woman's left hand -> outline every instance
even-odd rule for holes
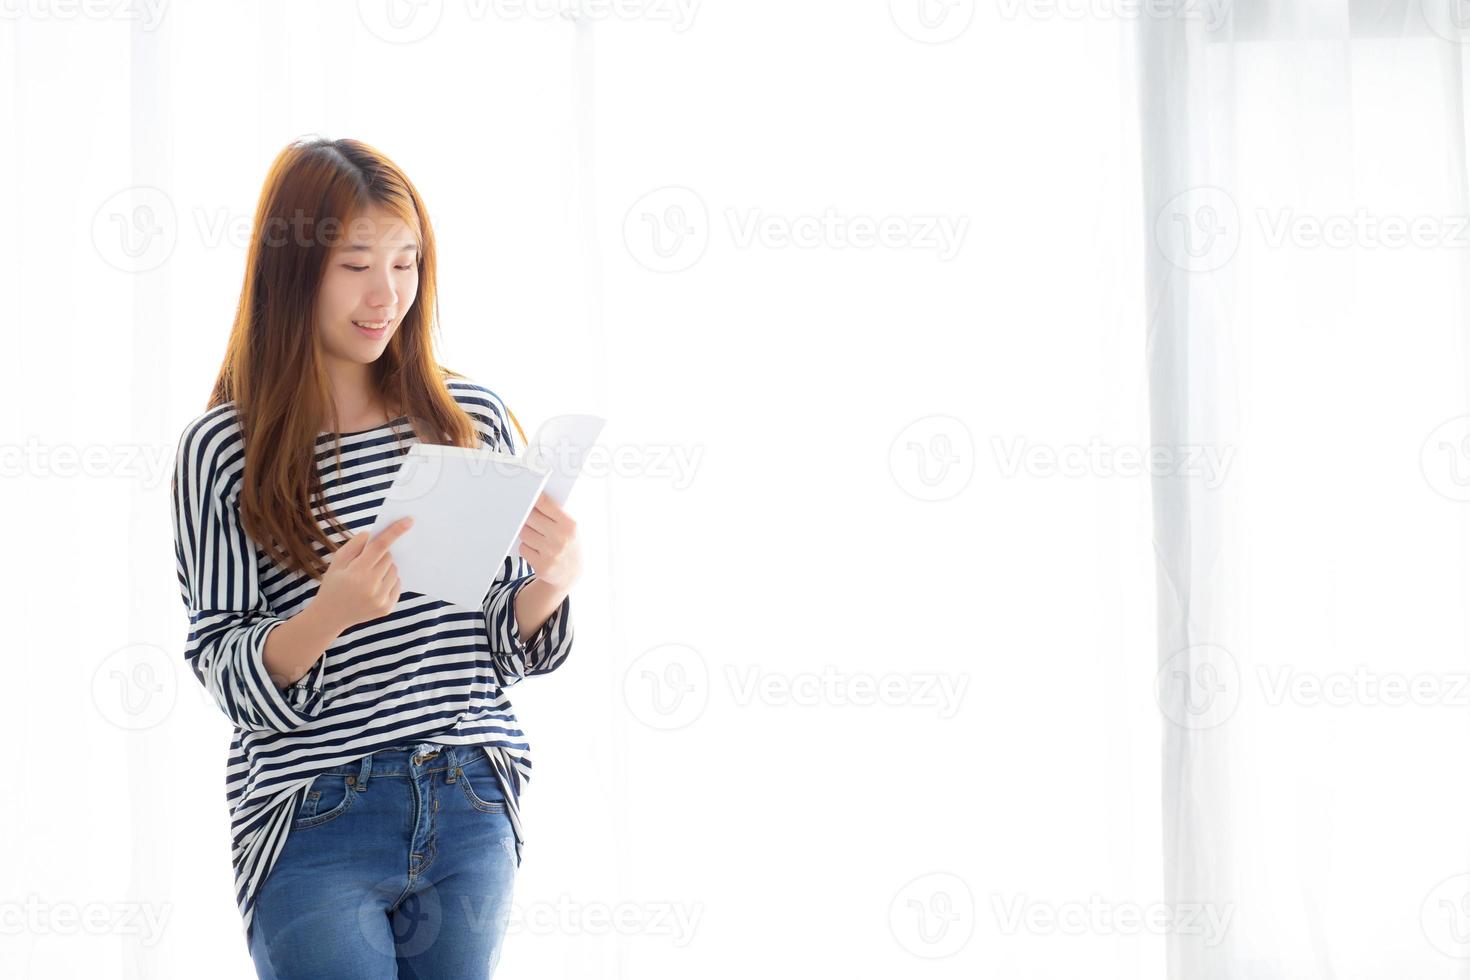
[[[533,566],[536,578],[563,593],[568,592],[581,573],[582,563],[576,523],[561,506],[543,492],[522,527],[519,554]]]

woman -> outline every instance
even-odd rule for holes
[[[261,195],[234,327],[208,407],[180,435],[172,497],[179,582],[192,624],[184,656],[234,726],[226,772],[236,886],[247,946],[261,978],[487,977],[497,963],[523,840],[517,799],[530,774],[528,747],[504,691],[526,676],[554,671],[566,658],[574,641],[568,591],[582,568],[575,522],[543,493],[478,610],[401,590],[390,547],[412,524],[406,517],[373,537],[367,531],[407,448],[418,441],[516,452],[509,410],[492,391],[438,365],[430,336],[435,320],[435,244],[427,213],[413,185],[394,164],[361,142],[314,140],[293,143],[276,158]]]

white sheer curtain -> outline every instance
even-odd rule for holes
[[[1154,480],[1155,538],[1159,562],[1160,703],[1166,720],[1164,842],[1169,901],[1212,904],[1231,923],[1221,938],[1183,932],[1170,936],[1170,978],[1464,977],[1470,965],[1470,788],[1463,776],[1466,743],[1467,541],[1467,255],[1463,36],[1450,7],[1426,4],[1236,3],[1228,16],[1140,21],[1145,221],[1153,240],[1148,263],[1149,354],[1154,442],[1208,447],[1233,462],[1217,487],[1174,476]]]

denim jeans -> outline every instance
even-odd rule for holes
[[[280,856],[261,887],[254,909],[250,952],[261,980],[332,978],[359,980],[488,978],[494,970],[508,922],[516,863],[514,837],[501,788],[483,748],[425,743],[389,747],[317,775],[296,814]]]

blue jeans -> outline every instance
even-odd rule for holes
[[[488,978],[494,970],[508,923],[516,862],[514,837],[501,788],[483,747],[414,743],[380,750],[317,776],[296,813],[281,854],[261,887],[254,907],[250,952],[260,979],[329,978],[364,980]]]

